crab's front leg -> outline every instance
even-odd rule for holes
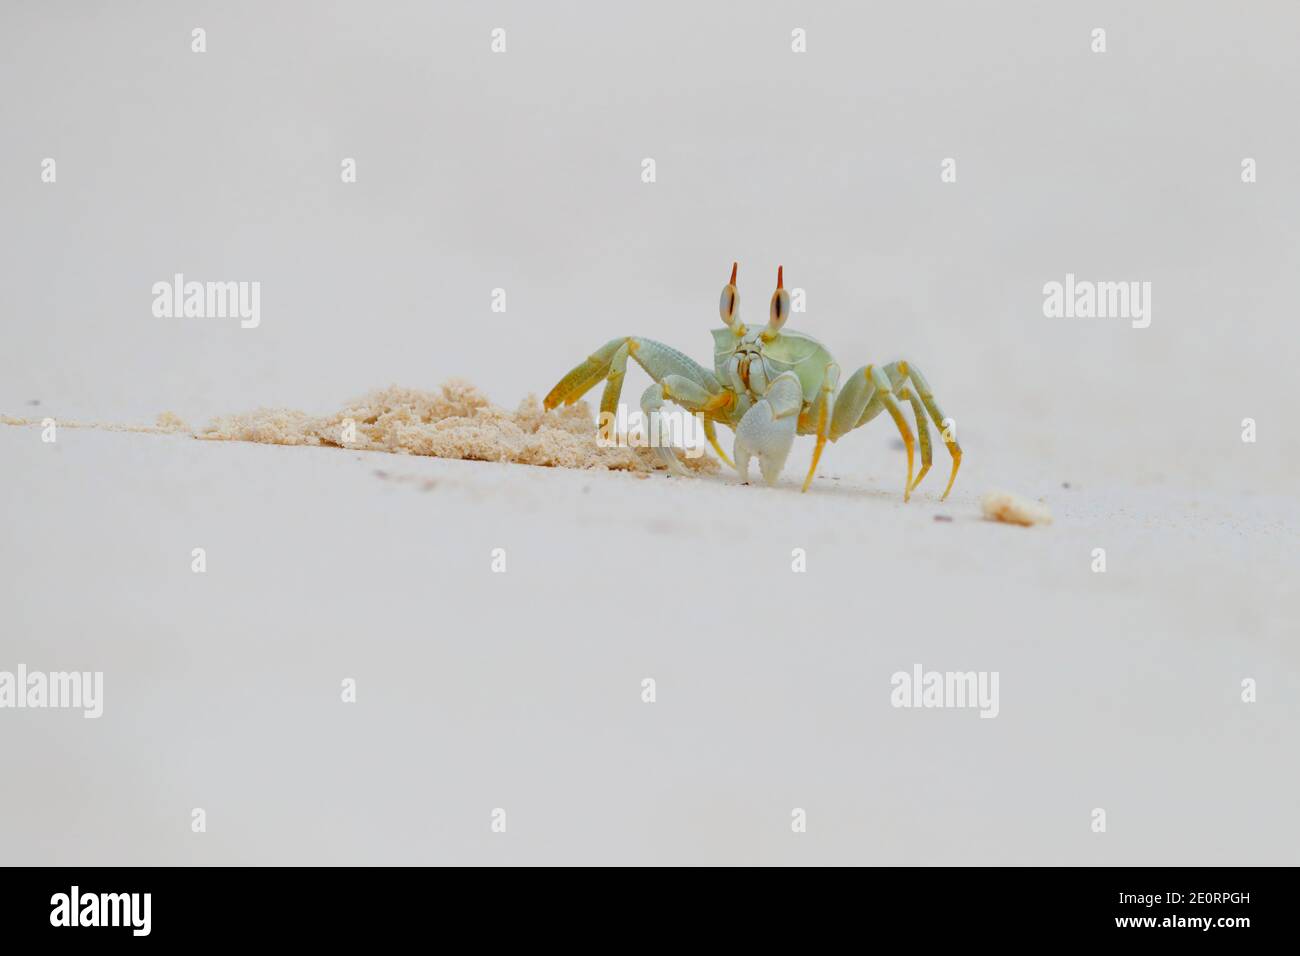
[[[616,411],[629,356],[633,359],[658,383],[670,375],[679,375],[699,384],[713,394],[721,390],[715,375],[682,353],[662,343],[643,337],[630,336],[612,339],[564,376],[544,398],[544,407],[549,410],[561,405],[573,404],[595,385],[605,382],[601,400],[601,411]]]
[[[704,413],[706,422],[705,435],[720,456],[727,460],[718,446],[710,418],[728,422],[738,399],[732,391],[721,386],[713,373],[675,349],[651,339],[633,336],[611,340],[566,375],[545,398],[544,407],[549,410],[561,404],[572,404],[593,387],[604,380],[600,408],[604,428],[617,412],[629,358],[635,360],[655,382],[642,396],[641,407],[648,420],[652,412],[658,413],[665,401],[671,401],[690,411]],[[657,447],[656,454],[671,471],[681,474],[685,472],[670,449]]]
[[[808,417],[811,433],[815,434],[816,441],[809,469],[801,490],[805,493],[812,483],[818,464],[829,435],[831,412],[840,373],[839,365],[831,361],[826,367],[823,373],[822,384],[817,397],[808,409],[804,412]],[[800,428],[804,427],[801,420]]]
[[[711,415],[725,415],[734,404],[735,395],[727,390],[711,391],[703,384],[681,375],[671,374],[649,387],[642,395],[641,406],[648,427],[652,428],[665,402],[670,401],[692,414],[698,414],[703,418],[705,435],[714,448],[727,463],[731,464],[718,446],[716,434],[712,426]],[[656,455],[672,473],[682,475],[686,474],[675,454],[662,441],[654,442]]]
[[[703,427],[705,436],[711,446],[719,457],[728,467],[735,468],[734,462],[723,450],[720,445],[713,420],[705,416]]]
[[[803,401],[802,387],[798,378],[792,371],[780,373],[771,383],[763,397],[746,412],[736,428],[734,448],[736,469],[747,482],[750,459],[758,456],[760,470],[766,483],[772,486],[776,482],[792,445]]]

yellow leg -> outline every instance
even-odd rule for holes
[[[880,396],[884,405],[894,420],[906,446],[907,460],[907,479],[905,487],[904,502],[909,501],[913,482],[914,458],[914,438],[900,408],[892,395],[885,393]]]
[[[802,488],[805,493],[808,489],[813,479],[825,444],[829,435],[832,413],[831,407],[840,372],[839,366],[832,361],[825,367],[822,384],[816,406],[817,411],[816,442],[809,470]]]
[[[923,374],[913,363],[900,362],[901,369],[907,376],[935,425],[940,431],[940,435],[952,458],[952,468],[947,486],[940,500],[946,500],[953,486],[962,460],[962,450],[955,438],[952,430],[935,400],[931,389]]]
[[[915,391],[905,385],[898,394],[898,398],[909,401],[913,409],[921,453],[921,469],[910,487],[914,490],[918,486],[931,468],[932,460],[932,448],[929,430],[926,419],[926,411]]]
[[[941,500],[945,500],[951,490],[961,463],[962,453],[960,447],[954,443],[949,443],[949,449],[952,454],[953,462],[950,478]]]
[[[905,501],[931,467],[933,450],[924,412],[940,431],[941,437],[952,458],[952,471],[942,498],[949,496],[960,466],[962,451],[953,434],[954,423],[944,417],[925,378],[914,365],[900,360],[883,367],[865,366],[850,377],[836,399],[831,417],[829,436],[833,441],[871,420],[883,409],[889,412],[905,444],[908,457],[908,481],[905,492]],[[899,404],[900,400],[909,401],[915,414],[921,445],[922,469],[913,481],[915,439]]]
[[[588,390],[607,376],[610,370],[611,362],[622,347],[628,343],[628,338],[620,338],[609,341],[586,360],[570,371],[548,394],[544,400],[544,408],[548,411],[562,404],[569,405],[575,403]]]
[[[827,428],[829,420],[828,403],[824,395],[819,403],[819,408],[816,433],[816,442],[809,470],[801,490],[805,493],[810,486],[819,462],[820,457],[827,439]]]
[[[909,501],[913,480],[915,439],[899,405],[892,392],[888,377],[880,370],[870,366],[871,380],[877,387],[876,395],[893,419],[905,444],[907,456],[907,478],[904,497],[905,502]]]
[[[704,432],[707,439],[715,452],[724,463],[729,467],[734,468],[734,464],[728,455],[724,452],[719,443],[713,421],[706,418],[704,421]]]

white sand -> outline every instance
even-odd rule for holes
[[[161,408],[198,427],[224,413],[290,407],[298,413],[227,421],[216,434],[302,437],[303,447],[195,440],[173,421],[122,431],[0,426],[0,667],[103,669],[105,715],[0,711],[0,859],[7,863],[801,863],[1290,864],[1300,863],[1300,492],[1300,435],[1295,428],[1300,125],[1284,121],[1300,98],[1296,4],[1159,4],[1105,18],[1111,49],[1097,56],[1075,4],[807,4],[808,53],[789,51],[793,4],[575,4],[572,17],[532,2],[507,9],[511,52],[492,56],[478,5],[281,3],[208,5],[209,54],[193,56],[171,5],[149,0],[81,21],[56,4],[0,4],[0,84],[1,156],[0,413],[83,422],[150,423]],[[811,443],[798,441],[780,488],[739,487],[725,471],[685,480],[643,471],[528,466],[587,462],[590,444],[561,427],[550,444],[515,406],[616,335],[649,335],[707,364],[721,286],[738,258],[742,320],[763,322],[778,263],[807,300],[789,324],[827,344],[844,370],[905,358],[927,375],[967,454],[951,500],[940,505],[945,455],[906,505],[903,456],[886,416],[828,448],[812,490],[798,494]],[[429,387],[466,374],[506,410],[425,420],[422,400],[388,403],[358,429],[368,452],[334,447],[340,399],[386,381]],[[891,708],[890,677],[915,667],[1000,672],[1000,716]],[[1151,323],[1045,316],[1042,289],[1066,277],[1152,283]],[[261,283],[261,321],[155,315],[150,285],[180,272],[197,280]],[[1054,523],[1026,529],[984,519],[979,496],[992,488],[1044,504]],[[649,380],[630,367],[623,397],[633,407]],[[488,831],[493,807],[509,811],[508,834]],[[189,832],[193,807],[208,810],[208,833]],[[790,833],[793,807],[808,810],[808,833]],[[45,156],[58,159],[57,184],[38,179]],[[357,158],[358,182],[340,181],[341,158]],[[384,454],[389,447],[492,461]],[[1089,831],[1094,807],[1108,811],[1106,835]],[[339,702],[345,677],[358,681],[358,703]],[[640,702],[643,678],[657,679],[657,703]],[[1258,160],[1258,182],[1241,181],[1242,158]],[[658,161],[657,182],[641,181],[643,156]]]
[[[1295,499],[1027,482],[1026,494],[1048,499],[1057,522],[1031,532],[982,520],[977,491],[1007,476],[973,453],[949,503],[937,503],[938,475],[902,504],[902,455],[886,439],[831,447],[813,490],[801,496],[797,460],[778,489],[740,486],[724,474],[683,479],[314,448],[278,447],[79,430],[42,445],[37,428],[0,428],[10,501],[5,513],[6,661],[105,670],[106,711],[88,736],[75,714],[5,713],[0,738],[12,767],[43,766],[40,779],[3,790],[4,815],[30,822],[7,836],[6,858],[15,862],[948,862],[1289,862],[1295,847],[1293,744],[1297,715]],[[913,666],[1001,671],[1001,715],[892,710],[890,674]],[[510,842],[492,842],[487,813],[500,805],[510,812]],[[211,833],[192,840],[186,826],[192,805],[209,810]],[[786,821],[795,805],[810,811],[807,838],[792,842]],[[1098,840],[1086,826],[1092,806],[1108,808],[1111,832]],[[1238,682],[1259,679],[1259,703],[1240,703]],[[358,704],[339,703],[342,678],[358,680]],[[207,549],[207,574],[190,573],[192,548]],[[658,702],[640,703],[640,681],[656,678]],[[1189,840],[1208,818],[1217,821],[1214,841]],[[1096,546],[1108,551],[1107,573],[1089,571]],[[805,549],[808,572],[791,573],[792,549]],[[87,778],[119,781],[83,799]],[[489,570],[495,548],[506,549],[507,573]]]

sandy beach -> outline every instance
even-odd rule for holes
[[[882,446],[890,477],[870,482],[829,467],[810,492],[736,485],[730,477],[683,479],[86,431],[65,431],[56,446],[41,445],[35,429],[0,428],[16,508],[6,509],[8,611],[7,655],[28,664],[104,671],[105,715],[90,723],[73,713],[6,713],[5,752],[23,786],[5,789],[5,819],[29,821],[8,843],[11,860],[89,863],[486,862],[645,863],[1288,863],[1294,847],[1295,608],[1296,500],[1025,483],[1051,503],[1054,525],[1026,530],[981,519],[975,493],[989,471],[977,457],[947,504],[925,494],[900,502],[897,451]],[[1001,673],[1000,715],[891,709],[890,675],[913,665]],[[190,806],[205,807],[219,839],[197,839],[187,826]],[[488,830],[488,812],[500,806],[511,814],[508,844]],[[809,811],[807,839],[792,841],[787,822],[794,806]],[[1092,807],[1109,807],[1110,829],[1101,840],[1087,829]],[[1260,680],[1259,702],[1240,702],[1241,677]],[[1092,573],[1090,553],[1105,543],[1108,571]],[[358,681],[357,703],[340,703],[342,679]],[[207,573],[192,574],[192,548],[206,548]],[[643,677],[657,681],[655,704],[640,701]],[[791,572],[793,548],[806,550],[807,573]],[[496,548],[505,549],[506,573],[491,572]]]
[[[202,11],[209,51],[191,52],[190,25],[157,2],[65,22],[38,5],[0,12],[0,102],[4,343],[0,351],[0,670],[102,673],[102,716],[55,708],[0,708],[0,858],[14,864],[1295,864],[1300,858],[1300,587],[1300,437],[1294,429],[1300,136],[1289,116],[1300,96],[1293,7],[1242,18],[1216,5],[1158,3],[1101,9],[1111,47],[1093,54],[1088,19],[1028,2],[985,13],[954,3],[887,11],[755,4],[745,14],[669,1],[651,15],[579,3],[571,17],[506,3],[509,52],[491,53],[488,22],[466,7],[279,4],[275,16],[239,4]],[[195,439],[211,423],[265,408],[324,422],[376,388],[427,390],[464,377],[510,416],[614,335],[648,335],[710,366],[718,296],[736,259],[743,320],[763,324],[777,271],[806,295],[788,323],[827,344],[845,370],[906,358],[925,371],[966,452],[946,502],[947,452],[906,504],[904,450],[887,415],[829,445],[809,492],[799,494],[813,442],[799,439],[776,488],[742,484],[725,468],[688,477],[459,458],[472,444],[419,446],[451,457]],[[160,311],[152,288],[175,277],[260,284],[258,321]],[[997,674],[996,718],[970,706],[896,706],[895,674]],[[1053,315],[1045,287],[1068,281],[1149,283],[1145,318]],[[999,489],[1043,505],[1053,522],[1024,528],[984,519],[980,498]],[[634,407],[650,378],[631,366],[622,398]],[[66,427],[72,422],[149,427],[167,413],[157,433]],[[791,52],[791,28],[807,28],[807,54]]]

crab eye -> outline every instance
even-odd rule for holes
[[[729,326],[733,325],[738,298],[736,288],[731,285],[727,285],[722,292],[719,308],[721,318],[723,322]]]
[[[730,280],[722,291],[719,307],[720,316],[725,325],[732,326],[735,322],[738,305],[738,292],[735,284],[738,265],[734,262]]]
[[[783,267],[779,267],[777,288],[771,299],[770,310],[769,331],[775,333],[783,326],[790,313],[790,300],[789,293],[783,288]]]

